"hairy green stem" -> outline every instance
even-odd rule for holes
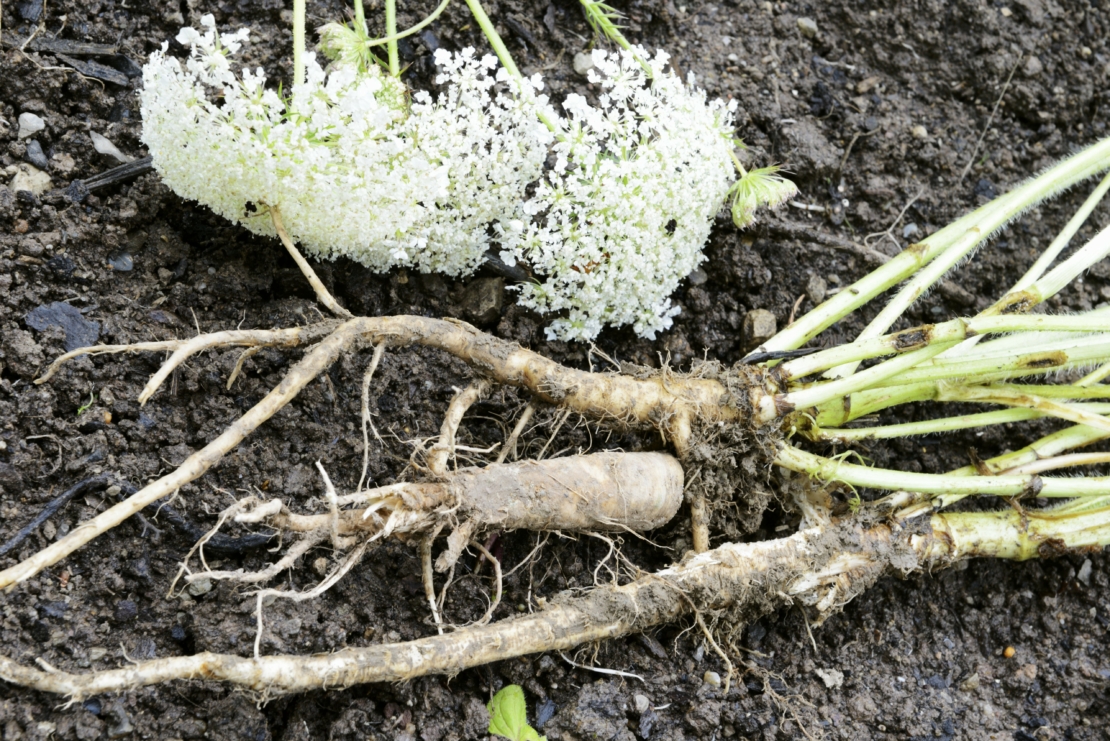
[[[926,344],[960,341],[972,336],[1001,333],[1041,331],[1072,332],[1101,332],[1110,327],[1110,317],[1100,311],[1087,314],[1054,316],[1044,315],[1019,315],[979,316],[969,320],[957,319],[940,324],[917,327],[878,338],[861,340],[783,363],[775,372],[775,377],[781,381],[808,376],[844,363],[903,353]]]
[[[920,243],[912,245],[886,264],[814,309],[752,352],[784,351],[799,348],[819,333],[891,287],[904,280],[943,254],[946,266],[954,265],[990,235],[1026,209],[1110,167],[1110,139],[1106,139],[1065,160],[1034,179],[951,224]],[[906,287],[910,293],[900,294],[899,307],[882,313],[882,321],[877,317],[859,337],[865,339],[881,336],[901,314],[928,286],[922,281]]]

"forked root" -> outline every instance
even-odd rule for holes
[[[119,669],[80,675],[31,669],[0,656],[0,679],[77,699],[179,679],[205,679],[235,684],[269,696],[322,688],[342,688],[361,683],[402,681],[429,674],[454,674],[471,667],[532,653],[569,649],[582,644],[623,635],[674,620],[690,612],[729,611],[734,623],[745,623],[795,599],[837,608],[847,582],[862,590],[887,570],[905,572],[924,567],[948,565],[953,551],[926,527],[915,532],[883,525],[865,529],[852,521],[810,529],[783,539],[746,544],[731,544],[694,556],[670,568],[620,586],[599,586],[584,596],[559,595],[542,612],[404,643],[348,648],[330,655],[243,657],[210,653],[148,661]],[[822,599],[834,590],[837,600]]]
[[[176,346],[175,354],[144,388],[143,401],[151,396],[173,368],[200,350],[229,346],[282,345],[293,346],[321,339],[291,370],[277,387],[213,441],[185,461],[178,469],[97,516],[20,564],[0,572],[0,590],[26,580],[127,519],[147,505],[166,496],[205,473],[258,426],[275,414],[344,352],[367,345],[399,347],[417,345],[441,349],[469,364],[476,372],[496,383],[524,388],[537,399],[615,426],[636,426],[656,429],[671,441],[681,456],[690,444],[695,419],[705,424],[743,421],[746,400],[738,400],[717,380],[705,378],[649,377],[598,374],[566,368],[518,345],[487,335],[462,322],[407,316],[353,319],[338,324],[333,321],[295,330],[254,330],[203,335]],[[150,346],[112,347],[112,353],[146,348]],[[89,348],[66,355],[96,354],[101,348]],[[169,347],[159,343],[156,349],[165,350]]]

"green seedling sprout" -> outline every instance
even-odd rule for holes
[[[517,741],[546,741],[546,736],[540,736],[527,722],[526,713],[526,702],[523,690],[519,685],[507,685],[496,693],[487,706],[490,715],[489,734]]]
[[[88,402],[78,408],[76,416],[80,417],[94,405],[96,401],[96,397],[95,393],[90,393],[90,398]]]

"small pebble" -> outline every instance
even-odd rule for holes
[[[12,192],[27,191],[37,196],[48,191],[52,188],[52,181],[46,173],[29,164],[19,164],[15,175],[8,186]]]
[[[721,687],[721,677],[717,672],[711,671],[706,671],[703,676],[703,681],[708,684],[714,687]]]
[[[777,322],[774,314],[765,309],[755,309],[746,314],[743,321],[743,336],[747,348],[752,349],[764,341],[771,338],[777,331]]]
[[[642,714],[646,712],[650,709],[650,700],[644,694],[636,694],[634,697],[634,702],[637,713]]]
[[[137,605],[133,600],[121,600],[116,606],[113,612],[114,620],[119,623],[128,622],[134,619],[137,615],[138,610]]]
[[[700,286],[707,282],[708,276],[704,270],[700,268],[696,268],[689,274],[689,281],[692,286]]]
[[[595,67],[591,54],[584,52],[575,53],[573,60],[573,65],[575,73],[583,77],[587,76],[588,72]]]
[[[977,689],[980,685],[980,678],[977,672],[964,679],[959,685],[959,689],[963,691],[971,691]]]
[[[313,569],[321,578],[327,574],[328,566],[328,560],[323,557],[318,557],[313,563]]]
[[[134,268],[133,258],[129,252],[123,251],[124,252],[115,253],[109,256],[108,260],[108,264],[115,272],[129,272]]]
[[[916,139],[925,139],[928,137],[928,133],[927,128],[921,125],[917,125],[911,128],[911,135]]]
[[[870,76],[856,84],[856,93],[862,95],[868,93],[878,85],[882,78],[879,76]]]
[[[821,277],[813,274],[806,283],[806,294],[810,301],[815,305],[820,304],[824,299],[827,293],[827,282]]]
[[[40,143],[36,140],[31,140],[26,147],[25,157],[28,162],[40,170],[46,170],[49,166],[49,161],[43,151]]]
[[[802,17],[797,20],[798,28],[802,35],[808,38],[815,38],[818,34],[818,27],[816,21],[807,17]]]
[[[95,150],[99,153],[113,158],[122,163],[129,163],[133,159],[123,153],[107,138],[94,131],[90,131],[90,136]]]
[[[1023,74],[1027,77],[1034,77],[1040,74],[1044,69],[1043,63],[1035,56],[1030,56],[1023,66]]]
[[[1000,9],[1000,13],[1005,17],[1012,17],[1012,11],[1009,7],[1004,7]]]
[[[199,579],[189,583],[185,590],[192,596],[195,597],[201,596],[209,592],[213,589],[213,582],[209,579]]]
[[[735,63],[739,61],[739,59],[738,55],[734,53],[730,53],[727,57],[728,61]]]
[[[41,117],[34,113],[30,112],[23,112],[18,119],[19,126],[18,139],[24,139],[30,137],[41,131],[45,128],[45,122]]]
[[[916,224],[911,222],[903,227],[902,234],[903,238],[908,239],[919,233],[919,228]]]
[[[1081,566],[1077,574],[1077,580],[1086,586],[1090,585],[1092,570],[1092,563],[1090,559],[1086,559]]]

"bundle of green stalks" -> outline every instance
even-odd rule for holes
[[[260,627],[263,592],[304,600],[329,587],[386,537],[419,543],[429,607],[439,625],[434,571],[449,571],[468,545],[484,553],[482,533],[511,528],[572,531],[647,530],[667,522],[685,501],[695,548],[669,568],[630,581],[556,598],[535,614],[472,625],[405,643],[351,647],[325,656],[267,656],[199,655],[161,659],[85,675],[29,668],[0,656],[0,679],[77,698],[177,679],[202,678],[245,686],[266,695],[441,674],[525,654],[570,648],[692,615],[726,617],[732,631],[785,604],[801,604],[818,623],[885,574],[939,569],[975,556],[1022,560],[1105,546],[1110,540],[1110,477],[1095,474],[1110,458],[1097,444],[1110,434],[1110,307],[1066,315],[1042,314],[1045,303],[1110,252],[1110,229],[1070,251],[1068,245],[1110,187],[1107,176],[1025,275],[989,308],[971,317],[890,332],[911,305],[1021,213],[1110,169],[1110,139],[1088,148],[911,247],[795,322],[731,369],[707,363],[690,374],[606,374],[570,369],[459,322],[405,316],[338,319],[299,329],[222,332],[185,341],[85,348],[58,359],[42,381],[75,355],[174,350],[140,398],[149,400],[172,370],[197,352],[226,347],[307,346],[308,350],[267,397],[181,466],[0,575],[0,587],[13,588],[144,508],[199,477],[343,354],[371,345],[376,349],[362,385],[364,437],[370,443],[367,401],[382,352],[417,345],[439,349],[469,364],[476,380],[450,403],[438,441],[414,461],[414,481],[338,494],[322,470],[327,511],[301,515],[281,499],[240,501],[221,518],[266,524],[287,534],[284,557],[260,574],[199,571],[184,578],[224,578],[257,583],[271,578],[319,543],[347,553],[314,591],[259,591]],[[522,388],[536,407],[546,405],[574,412],[602,426],[655,430],[666,443],[667,453],[603,453],[549,460],[452,469],[456,432],[468,407],[496,385]],[[998,425],[1015,428],[1044,417],[1057,420],[1054,431],[1014,451],[945,472],[917,473],[872,467],[850,457],[851,444]],[[798,531],[782,539],[709,545],[718,511],[739,505],[758,516],[768,503],[771,477],[783,508],[798,513]],[[885,294],[889,301],[854,342],[816,351],[802,350],[825,330]],[[936,411],[931,420],[876,425],[883,411],[923,401]],[[982,405],[982,411],[947,415],[951,405]],[[952,507],[970,497],[993,497],[976,507]],[[514,447],[523,419],[504,447]],[[836,446],[848,453],[818,455]]]

